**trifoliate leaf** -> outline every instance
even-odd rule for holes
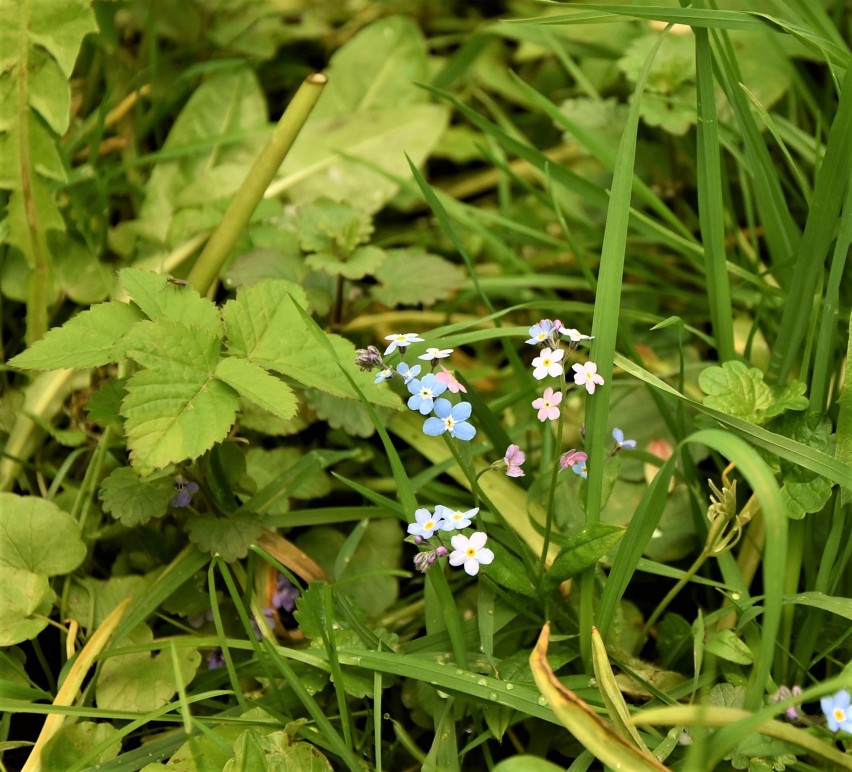
[[[133,465],[144,472],[199,456],[225,437],[234,422],[238,401],[233,389],[214,376],[219,360],[219,339],[212,333],[174,321],[162,320],[158,322],[140,322],[127,339],[127,355],[148,369],[137,373],[129,379],[122,409]]]
[[[141,713],[155,710],[166,704],[176,693],[179,685],[186,685],[191,682],[201,661],[201,655],[196,648],[181,647],[176,649],[175,658],[167,647],[154,654],[140,652],[108,658],[102,664],[95,690],[98,707],[107,710],[123,710]],[[124,645],[149,644],[153,639],[152,631],[145,625],[139,625],[124,640]]]
[[[74,767],[76,762],[101,743],[119,733],[109,722],[97,723],[89,721],[83,721],[78,723],[63,725],[45,746],[41,753],[40,759],[43,772],[63,772]],[[95,765],[108,761],[118,755],[121,749],[120,738],[116,737],[115,741],[93,759]]]
[[[221,336],[221,322],[217,306],[206,298],[202,298],[191,285],[171,283],[169,277],[135,268],[125,268],[120,271],[119,276],[122,285],[134,302],[150,320],[156,321],[163,319],[174,320],[186,325],[202,328],[217,336]]]
[[[10,360],[9,364],[20,368],[45,370],[69,367],[82,368],[98,367],[123,358],[120,352],[116,352],[116,345],[134,324],[144,317],[137,308],[129,304],[112,301],[95,305],[73,317],[61,327],[50,330],[46,335],[23,352]]]
[[[81,564],[86,554],[86,546],[80,537],[79,527],[73,518],[47,499],[20,496],[9,493],[0,493],[0,566],[4,569],[21,569],[50,576],[70,573]]]
[[[222,310],[230,353],[243,357],[267,369],[279,372],[304,384],[335,395],[352,399],[358,397],[341,371],[338,362],[344,367],[372,403],[390,406],[399,406],[399,399],[394,393],[376,387],[370,374],[359,370],[354,364],[355,350],[352,344],[337,336],[328,335],[327,339],[338,356],[332,357],[329,351],[314,338],[296,304],[304,308],[306,301],[302,290],[289,282],[278,280],[268,280],[239,290],[236,299],[226,303]]]
[[[699,374],[699,384],[706,395],[704,402],[706,406],[757,424],[762,424],[770,418],[788,410],[802,410],[807,407],[807,399],[802,395],[806,386],[799,382],[793,382],[786,387],[775,392],[763,381],[763,373],[756,368],[749,368],[741,362],[729,361],[720,366],[709,367]]]
[[[226,562],[232,562],[246,556],[250,547],[259,538],[263,528],[261,519],[256,515],[249,513],[236,513],[224,519],[209,515],[194,516],[188,523],[187,527],[190,541],[198,546],[202,551],[220,555]]]
[[[346,256],[342,258],[331,252],[319,252],[309,255],[305,261],[306,266],[314,270],[322,271],[332,276],[340,276],[352,280],[356,280],[375,273],[386,259],[386,252],[378,247],[370,245],[356,249]]]
[[[409,249],[389,250],[385,262],[374,274],[381,285],[372,289],[373,296],[380,302],[391,307],[399,305],[429,305],[445,299],[461,287],[465,280],[465,271],[441,257],[414,248]]]
[[[301,248],[306,252],[318,252],[334,254],[344,258],[355,250],[358,245],[366,241],[373,231],[372,218],[368,215],[355,209],[347,204],[322,197],[300,208],[297,221],[298,237]]]
[[[832,483],[824,477],[817,476],[807,481],[786,480],[781,489],[781,494],[787,508],[787,515],[794,519],[801,519],[807,514],[820,511],[825,505],[831,495]]]
[[[140,525],[152,518],[159,518],[167,513],[169,501],[175,494],[171,479],[161,477],[157,479],[141,478],[132,468],[121,467],[112,471],[110,475],[101,482],[99,496],[103,505],[103,509],[128,527]]]
[[[217,377],[238,392],[240,396],[251,401],[263,409],[283,420],[290,420],[296,413],[298,404],[292,389],[279,379],[271,375],[261,367],[245,359],[234,357],[228,357],[219,361],[215,373]]]
[[[53,603],[54,595],[50,588],[47,576],[22,569],[3,567],[3,579],[0,583],[0,646],[8,646],[34,638],[48,625],[47,615]]]

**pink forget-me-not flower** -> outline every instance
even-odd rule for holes
[[[574,364],[571,368],[575,371],[574,380],[577,385],[584,386],[589,394],[593,394],[597,385],[603,385],[605,381],[601,375],[597,373],[597,367],[596,363],[590,361],[583,364]]]
[[[475,532],[469,538],[461,534],[454,535],[451,540],[451,544],[454,549],[450,554],[449,559],[450,565],[455,566],[463,565],[465,572],[471,576],[475,576],[479,570],[480,564],[487,565],[493,562],[494,554],[491,550],[485,547],[487,536],[482,532]]]
[[[436,379],[441,382],[446,384],[448,389],[452,393],[467,393],[467,389],[458,380],[453,373],[449,371],[441,365],[441,372],[436,374]]]
[[[521,477],[525,475],[521,467],[525,462],[525,453],[515,444],[511,444],[507,449],[503,461],[506,468],[506,475],[510,477]]]
[[[546,420],[556,420],[559,416],[560,411],[558,406],[562,399],[563,395],[561,391],[554,392],[552,388],[549,387],[544,390],[542,397],[538,398],[532,402],[532,406],[538,410],[538,419],[543,422]]]

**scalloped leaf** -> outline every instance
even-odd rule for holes
[[[122,403],[122,413],[126,419],[125,427],[133,465],[143,474],[168,465],[197,457],[225,438],[235,419],[238,403],[237,395],[232,388],[214,376],[219,360],[220,341],[217,336],[197,327],[190,327],[171,320],[156,322],[139,322],[126,339],[128,357],[149,368],[133,375],[126,384],[127,394]]]
[[[809,403],[803,395],[806,385],[795,380],[782,389],[773,391],[764,381],[763,373],[757,368],[750,368],[738,361],[728,361],[719,366],[706,368],[698,376],[699,385],[705,393],[704,404],[709,407],[759,425],[788,410],[804,410]]]
[[[371,289],[374,299],[390,307],[401,305],[430,305],[448,297],[462,286],[466,278],[465,272],[458,266],[440,257],[415,248],[408,249],[389,250],[385,261],[374,275],[381,285]],[[416,281],[412,281],[412,275],[416,275]]]
[[[261,518],[253,513],[238,512],[225,518],[221,518],[210,515],[197,516],[188,521],[187,527],[189,538],[200,550],[214,555],[218,554],[228,563],[245,557],[252,544],[256,543],[262,533],[263,527]]]
[[[356,280],[372,274],[382,265],[386,257],[385,250],[371,245],[359,247],[342,259],[330,252],[319,252],[309,255],[304,262],[310,269],[322,271],[332,276],[340,276],[352,280]]]
[[[298,403],[292,389],[279,379],[271,375],[260,366],[241,358],[229,357],[220,360],[216,368],[216,376],[238,392],[241,397],[250,401],[280,419],[288,420],[294,417],[298,408]]]
[[[143,524],[152,518],[163,517],[168,511],[168,505],[175,492],[169,478],[149,479],[142,478],[130,467],[121,467],[114,470],[101,482],[99,494],[104,510],[120,521],[126,526],[131,527]]]
[[[0,566],[3,570],[18,569],[48,576],[68,574],[80,565],[86,556],[86,546],[81,538],[77,522],[68,514],[47,499],[21,496],[9,493],[0,493]]]
[[[303,384],[337,396],[354,399],[359,397],[339,368],[338,361],[373,403],[397,408],[401,401],[392,391],[375,387],[374,377],[354,366],[355,350],[353,344],[335,335],[326,336],[338,355],[332,359],[325,347],[318,345],[295,303],[304,308],[306,304],[304,292],[293,283],[282,280],[267,280],[239,290],[236,299],[227,302],[222,309],[229,351],[261,366],[293,378]]]
[[[145,318],[138,309],[126,303],[112,301],[96,305],[74,316],[63,325],[50,331],[26,350],[9,361],[10,365],[24,369],[48,370],[70,367],[82,369],[101,366],[117,360],[116,347],[133,325]]]
[[[325,196],[299,208],[296,223],[300,247],[305,251],[310,252],[348,254],[352,252],[370,236],[374,229],[371,217],[346,203],[334,201]]]
[[[16,568],[3,568],[3,580],[0,584],[0,647],[13,645],[36,637],[48,624],[47,616],[53,603],[54,595],[50,588],[47,576]]]
[[[69,124],[71,94],[68,81],[85,35],[98,29],[88,0],[0,0],[0,47],[5,61],[0,71],[0,189],[11,191],[8,203],[8,232],[2,240],[17,247],[32,266],[35,254],[47,250],[46,233],[50,230],[64,230],[64,223],[47,180],[66,180],[65,169],[56,148],[56,135],[64,133]]]
[[[818,512],[824,507],[830,497],[833,485],[827,478],[818,475],[809,480],[804,481],[786,480],[781,489],[781,495],[787,508],[788,516],[794,519],[801,519],[807,514]]]
[[[206,298],[202,298],[192,286],[172,283],[167,276],[134,268],[126,268],[119,272],[120,282],[133,301],[149,319],[156,321],[160,319],[170,319],[202,328],[221,337],[222,332],[219,312],[215,304]]]
[[[201,656],[197,648],[181,647],[175,650],[175,656],[166,648],[153,655],[143,651],[109,658],[102,663],[95,690],[98,707],[107,710],[123,710],[142,713],[156,710],[166,704],[175,694],[180,686],[185,686],[191,682],[201,661]],[[123,641],[127,645],[152,643],[153,635],[149,627],[140,624]]]

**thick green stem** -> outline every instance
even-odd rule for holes
[[[259,155],[190,273],[188,280],[201,294],[205,294],[215,280],[230,252],[308,118],[318,99],[327,80],[323,74],[312,74],[304,81],[278,123],[267,145]]]

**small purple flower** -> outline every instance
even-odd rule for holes
[[[419,572],[426,573],[437,560],[439,558],[448,555],[449,551],[446,547],[440,546],[433,550],[418,553],[414,558],[415,567]]]
[[[189,506],[192,500],[192,496],[199,491],[199,486],[196,482],[185,480],[182,476],[178,475],[173,484],[176,493],[169,502],[172,507],[179,508]]]
[[[216,669],[221,667],[225,664],[221,647],[217,647],[208,654],[207,659],[207,664],[208,670]]]
[[[573,468],[576,464],[585,462],[588,458],[585,452],[572,449],[560,456],[559,463],[560,469],[564,470],[568,468]]]
[[[615,452],[617,452],[623,449],[634,449],[636,446],[636,441],[631,439],[625,441],[623,431],[617,427],[612,430],[612,435],[616,445]]]
[[[426,375],[421,379],[414,378],[409,381],[407,385],[409,391],[412,395],[407,402],[408,407],[413,410],[417,410],[423,415],[427,415],[433,410],[434,398],[443,393],[447,388],[447,384],[437,380],[436,376],[430,373]]]
[[[423,429],[424,433],[430,436],[438,436],[447,432],[454,438],[465,441],[471,440],[476,435],[476,428],[465,419],[470,417],[472,410],[471,403],[461,402],[453,406],[447,399],[439,398],[434,402],[434,411],[437,417],[430,417],[424,423]]]
[[[295,608],[296,599],[300,596],[300,592],[299,588],[292,584],[288,578],[278,572],[276,585],[276,589],[271,598],[272,607],[276,609],[283,609],[287,612],[292,612]]]
[[[802,690],[800,686],[794,685],[792,689],[782,684],[775,693],[771,695],[769,699],[771,703],[775,703],[780,702],[801,694]],[[785,709],[785,715],[788,720],[792,722],[799,721],[802,717],[798,707],[794,705]]]
[[[380,352],[375,346],[370,345],[365,349],[357,349],[355,363],[362,371],[370,371],[378,367],[382,367],[383,364]]]
[[[525,475],[521,467],[525,462],[525,453],[515,444],[511,444],[507,449],[503,461],[505,463],[506,473],[507,476],[517,478]]]

